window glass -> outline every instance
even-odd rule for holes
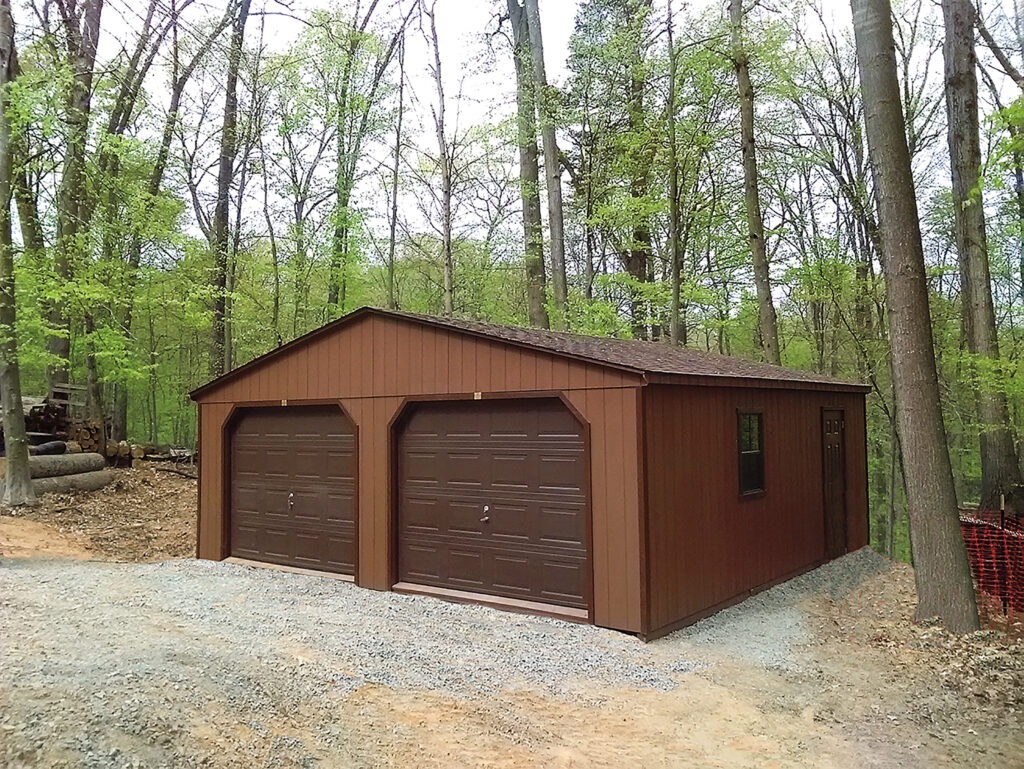
[[[746,494],[764,491],[765,487],[764,478],[763,422],[761,413],[740,413],[738,426],[739,470],[740,494]]]

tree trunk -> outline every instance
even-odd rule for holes
[[[225,374],[229,365],[227,344],[229,260],[229,201],[237,144],[237,87],[244,35],[251,0],[241,0],[237,16],[234,22],[228,56],[225,103],[220,148],[216,201],[212,231],[212,242],[215,264],[213,314],[213,343],[210,372],[215,377]]]
[[[754,95],[749,73],[749,61],[742,37],[743,13],[741,0],[730,0],[730,14],[732,30],[732,59],[738,82],[741,125],[741,142],[744,176],[744,194],[748,235],[751,251],[753,271],[759,310],[758,336],[764,359],[770,363],[781,364],[776,312],[772,297],[762,212],[761,208],[754,131]]]
[[[429,19],[430,29],[430,41],[433,51],[433,61],[431,70],[438,99],[437,107],[433,111],[436,138],[438,145],[441,180],[441,218],[444,315],[450,318],[454,313],[454,267],[452,229],[453,163],[453,155],[450,151],[446,131],[445,119],[446,113],[439,44],[434,11],[435,3],[431,3],[430,11],[424,10]]]
[[[534,82],[527,15],[517,0],[506,0],[513,34],[513,51],[517,90],[517,137],[520,171],[520,191],[523,214],[524,246],[528,313],[531,325],[542,328],[549,328],[549,319],[547,311],[546,280],[543,246],[544,242],[540,195],[539,158],[537,145],[536,98],[537,89]]]
[[[561,182],[561,169],[555,131],[555,121],[547,82],[540,14],[537,0],[524,0],[533,65],[535,88],[540,123],[545,171],[545,182],[547,191],[548,223],[550,238],[551,272],[555,313],[554,324],[556,328],[564,328],[567,309],[567,277],[565,255],[563,210]]]
[[[672,1],[668,0],[666,25],[669,69],[668,114],[668,188],[669,218],[668,255],[670,267],[671,292],[669,326],[669,340],[672,345],[679,345],[681,340],[680,328],[681,278],[680,227],[678,165],[678,152],[676,128],[677,110],[676,106],[677,68],[677,57],[674,44],[673,16]]]
[[[387,305],[388,309],[398,309],[395,281],[395,266],[397,239],[399,182],[400,167],[403,133],[405,74],[405,40],[404,34],[398,49],[399,72],[398,109],[396,119],[392,174],[391,204],[389,215],[389,237],[386,280]]]
[[[64,28],[69,63],[74,74],[67,96],[66,107],[67,138],[63,172],[57,195],[57,236],[55,260],[55,272],[59,280],[66,283],[72,279],[77,258],[82,248],[81,235],[86,224],[84,214],[87,207],[86,194],[86,147],[91,109],[92,86],[103,0],[84,0],[80,16],[68,13],[64,19]],[[48,339],[48,349],[58,362],[50,364],[48,374],[50,385],[69,382],[70,326],[64,305],[52,306],[48,314],[55,332]]]
[[[892,348],[893,376],[900,444],[902,449],[918,598],[917,618],[938,617],[949,631],[961,633],[979,628],[977,607],[967,555],[960,532],[957,503],[940,402],[919,219],[898,79],[889,0],[851,0],[858,62],[865,108],[866,135],[877,192]]]
[[[7,479],[1,501],[6,506],[32,505],[36,501],[30,478],[28,449],[21,389],[16,330],[15,280],[12,235],[13,164],[10,126],[7,116],[7,95],[11,79],[15,34],[10,0],[0,0],[0,406],[3,412],[4,446],[7,459]]]
[[[988,257],[984,207],[981,190],[981,153],[979,131],[977,69],[973,21],[976,13],[971,0],[942,0],[945,29],[944,53],[948,143],[951,163],[955,238],[958,252],[967,347],[973,358],[972,367],[976,380],[977,406],[980,425],[980,452],[982,476],[980,505],[984,509],[998,509],[1001,496],[1022,482],[1010,427],[1008,407],[1002,381]]]

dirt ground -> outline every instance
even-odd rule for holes
[[[728,646],[699,645],[694,637],[676,634],[648,645],[611,633],[623,653],[666,671],[682,656],[697,663],[678,672],[671,690],[577,681],[569,698],[530,685],[474,695],[372,682],[254,713],[244,701],[207,690],[202,667],[188,686],[199,687],[204,706],[179,699],[178,684],[162,694],[180,746],[157,763],[168,766],[623,767],[818,767],[839,769],[970,766],[979,769],[1024,768],[1024,643],[1003,632],[984,632],[961,638],[910,621],[914,602],[913,575],[909,567],[897,565],[867,578],[845,597],[805,596],[792,606],[809,634],[793,651],[794,665],[781,668],[761,665]],[[0,557],[46,582],[55,580],[53,558],[133,563],[188,557],[194,553],[195,481],[146,469],[118,471],[117,482],[103,491],[50,497],[28,513],[0,515]],[[251,649],[265,684],[320,680],[344,665],[330,647],[274,639],[271,652],[209,624],[149,607],[143,617],[145,626],[166,628],[169,657],[189,654],[188,642],[231,660],[237,644]],[[25,694],[0,676],[0,762],[12,766],[148,766],[130,759],[128,746],[110,753],[62,755],[26,738],[83,693],[61,689],[33,692],[33,702],[17,701]],[[136,573],[98,564],[128,597],[145,593]],[[282,600],[276,592],[265,596],[239,587],[241,601],[252,600],[253,613]],[[25,645],[11,642],[6,654],[18,665],[46,636]],[[325,720],[336,720],[345,737],[341,742],[325,741]],[[57,613],[73,611],[73,602],[45,604],[42,597],[32,605]],[[0,665],[5,653],[4,637],[17,638],[18,627],[0,627]],[[123,626],[136,622],[134,598],[124,607]],[[302,585],[337,584],[309,577],[274,574],[274,579],[315,580]],[[87,618],[80,619],[85,646],[93,630]],[[128,631],[118,653],[130,654],[132,639]],[[608,632],[587,628],[603,639]]]
[[[125,562],[148,562],[195,555],[197,481],[179,474],[191,472],[189,467],[180,468],[169,463],[142,463],[138,469],[118,469],[114,483],[94,492],[43,495],[36,506],[15,511],[0,509],[0,555],[17,556],[31,555],[33,542],[37,543],[36,555],[48,557],[74,557]]]

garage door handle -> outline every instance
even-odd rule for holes
[[[294,494],[290,492],[288,496],[288,504],[289,508],[293,508],[294,506]]]
[[[483,510],[484,515],[480,519],[480,523],[488,523],[490,519],[488,514],[489,510],[489,505],[484,505]]]

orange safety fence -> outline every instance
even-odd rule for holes
[[[1014,515],[996,511],[962,510],[960,514],[961,531],[965,543],[976,588],[982,621],[985,626],[1019,634],[1024,620],[1024,523]]]

